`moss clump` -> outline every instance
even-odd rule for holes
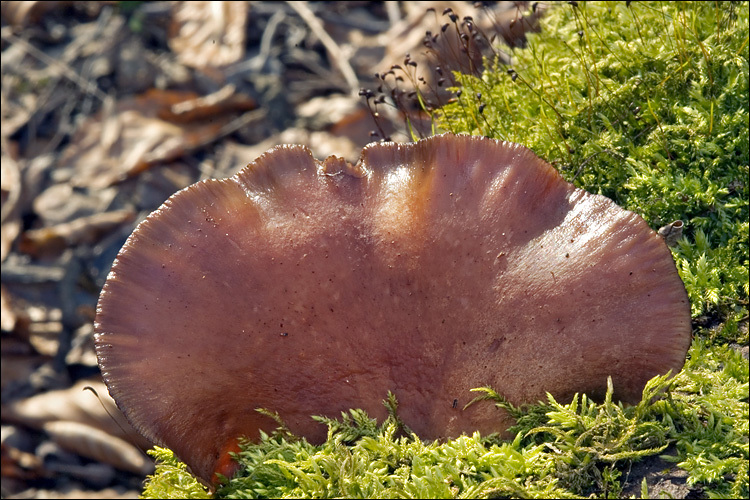
[[[186,465],[177,459],[170,449],[155,447],[147,452],[156,459],[157,463],[155,474],[147,478],[142,497],[156,499],[163,498],[184,499],[191,498],[198,499],[211,497],[206,488],[197,481],[187,470]]]
[[[548,403],[515,409],[490,388],[481,388],[484,399],[492,399],[516,417],[515,439],[506,443],[495,436],[465,436],[442,443],[421,441],[416,435],[404,431],[395,414],[395,400],[391,400],[391,416],[380,425],[358,409],[342,415],[342,420],[318,419],[329,429],[327,442],[317,447],[282,430],[270,436],[264,434],[259,443],[244,442],[238,457],[244,468],[216,493],[221,498],[292,498],[296,497],[405,498],[502,497],[523,498],[575,498],[589,496],[617,498],[630,463],[645,456],[661,453],[672,444],[677,454],[665,456],[689,473],[688,484],[700,484],[712,498],[748,498],[748,363],[738,352],[728,347],[716,348],[701,340],[693,344],[686,367],[675,378],[656,377],[647,384],[640,404],[626,407],[611,401],[611,385],[604,403],[597,404],[583,395],[564,405],[549,397]],[[159,449],[157,457],[162,461],[143,494],[147,498],[184,498],[187,492],[206,495],[204,491],[167,450]]]
[[[716,313],[733,321],[747,316],[748,290],[748,141],[748,3],[714,2],[577,2],[558,4],[542,21],[542,33],[530,36],[528,49],[514,51],[510,68],[492,63],[481,76],[455,74],[462,87],[456,100],[433,113],[442,129],[523,143],[555,165],[568,180],[589,191],[606,195],[624,207],[642,215],[655,229],[678,219],[685,221],[685,236],[673,253],[691,299],[694,315]],[[729,330],[731,340],[747,342],[746,334]]]

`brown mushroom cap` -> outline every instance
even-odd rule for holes
[[[546,390],[559,399],[581,392],[601,397],[611,375],[617,397],[636,402],[650,377],[681,369],[691,338],[689,301],[666,244],[641,217],[569,184],[549,165],[523,146],[478,137],[443,135],[404,145],[389,143],[368,145],[356,167],[332,156],[318,163],[306,147],[278,146],[229,179],[202,181],[175,194],[138,226],[118,255],[99,299],[95,342],[104,378],[120,408],[145,436],[170,448],[204,480],[226,467],[226,454],[240,434],[256,439],[259,428],[270,432],[277,424],[254,410],[260,407],[277,411],[292,430],[314,442],[324,441],[327,430],[310,415],[338,417],[343,409],[362,408],[378,419],[386,416],[382,401],[390,389],[400,399],[399,416],[424,439],[452,437],[478,430],[484,433],[505,430],[509,417],[488,402],[461,409],[474,395],[469,389],[490,385],[516,404],[544,399]]]

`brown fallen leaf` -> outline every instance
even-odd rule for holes
[[[2,153],[0,164],[0,199],[1,203],[0,222],[0,261],[4,261],[21,228],[21,223],[19,205],[21,194],[21,177],[19,168],[15,159],[9,153],[4,146]],[[5,138],[3,142],[5,145]]]
[[[43,475],[43,464],[40,458],[33,454],[21,450],[3,443],[0,448],[1,452],[1,473],[4,483],[7,478],[11,478],[27,480],[34,479]],[[5,483],[2,488],[5,489]]]
[[[14,332],[21,322],[23,327],[27,327],[30,320],[24,310],[17,306],[12,296],[6,289],[4,285],[0,285],[0,326],[3,332]],[[3,344],[7,339],[3,337]]]
[[[40,227],[53,225],[72,221],[78,218],[106,211],[113,206],[112,202],[118,194],[118,188],[114,187],[97,190],[93,192],[74,188],[68,181],[63,181],[47,187],[32,200],[32,207],[34,214],[38,216]]]
[[[169,29],[169,46],[177,55],[179,61],[188,66],[210,72],[215,68],[220,68],[239,61],[245,54],[246,26],[249,7],[248,2],[218,1],[220,2],[197,1],[195,2],[175,2],[172,7],[172,14]]]
[[[121,439],[111,435],[97,428],[78,422],[58,420],[44,424],[43,429],[53,441],[65,449],[94,460],[111,465],[121,470],[143,475],[153,472],[154,466],[153,461],[133,445]]]
[[[182,100],[160,110],[158,116],[163,119],[175,123],[187,123],[198,120],[208,120],[223,113],[230,113],[236,111],[245,111],[254,109],[258,106],[254,100],[237,92],[235,85],[229,84],[214,93],[186,100]]]
[[[0,8],[0,12],[2,19],[12,26],[14,29],[19,30],[31,24],[37,23],[44,14],[66,4],[70,4],[73,2],[49,1],[3,1]]]
[[[243,125],[244,111],[255,108],[256,104],[251,98],[232,92],[231,87],[210,96],[201,96],[193,92],[152,89],[136,97],[121,100],[116,104],[107,104],[99,115],[84,122],[73,136],[71,143],[62,153],[58,168],[74,171],[72,182],[75,186],[99,189],[137,175],[157,163],[168,163],[212,142]]]
[[[101,430],[109,434],[126,440],[141,448],[147,448],[151,444],[132,428],[109,395],[106,385],[98,380],[81,380],[68,389],[47,392],[2,406],[3,419],[40,430],[48,423],[60,420],[78,422]],[[93,388],[97,394],[83,388],[87,386]]]
[[[125,209],[101,213],[79,218],[69,222],[47,227],[25,231],[22,235],[19,245],[19,250],[34,257],[50,256],[59,254],[66,248],[81,244],[91,244],[96,242],[102,235],[106,234],[118,225],[134,220],[135,214],[134,210]]]
[[[658,230],[658,234],[663,237],[665,241],[668,246],[673,247],[677,245],[677,241],[682,237],[684,226],[683,220],[677,220],[673,222],[662,227]]]

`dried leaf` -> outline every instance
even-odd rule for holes
[[[677,220],[673,222],[662,227],[658,230],[658,234],[663,238],[668,246],[673,247],[677,245],[677,241],[681,238],[683,232],[684,224],[682,220]]]
[[[8,349],[9,344],[17,350],[29,349],[27,343],[16,340],[7,339],[3,338],[3,352],[1,356],[0,371],[1,376],[0,387],[4,392],[10,386],[17,386],[19,381],[28,381],[32,375],[45,361],[43,357],[32,353],[24,354],[4,352]],[[3,421],[6,418],[5,409],[3,409]]]
[[[0,325],[3,332],[10,332],[14,331],[18,322],[24,319],[24,313],[15,306],[13,299],[10,293],[6,290],[5,286],[0,285]],[[28,323],[28,318],[25,318],[25,322]],[[6,338],[3,338],[3,342],[5,342]]]
[[[1,176],[0,177],[0,199],[1,203],[0,222],[0,261],[4,261],[13,243],[20,232],[21,224],[19,207],[19,203],[21,194],[21,178],[19,168],[17,163],[4,149],[0,161]]]
[[[27,480],[39,477],[42,471],[43,467],[42,461],[35,455],[2,443],[1,447],[2,453],[2,472],[3,482],[8,478],[13,478]],[[5,490],[5,483],[2,488]]]
[[[142,475],[153,472],[154,464],[149,458],[134,446],[97,428],[77,422],[58,420],[44,424],[43,429],[53,441],[65,449],[94,460],[111,465],[119,469]]]
[[[69,182],[62,182],[50,186],[35,197],[32,204],[34,212],[46,226],[72,221],[78,218],[106,211],[112,206],[112,202],[119,192],[115,187],[98,190],[91,192],[74,189]]]
[[[32,24],[37,23],[44,14],[52,10],[56,9],[62,4],[69,4],[73,2],[47,1],[3,1],[0,10],[3,20],[15,28],[20,29]]]
[[[45,424],[60,420],[78,422],[101,430],[107,433],[127,440],[141,447],[148,447],[148,442],[133,429],[119,410],[109,394],[106,386],[101,381],[81,380],[71,387],[63,390],[51,391],[3,406],[2,411],[4,420],[21,424],[37,429],[42,429]],[[95,390],[96,394],[84,389],[87,385]]]
[[[175,2],[172,9],[169,44],[171,49],[176,53],[179,61],[190,67],[205,70],[222,67],[239,61],[245,54],[245,34],[248,12],[248,2],[222,1],[218,2],[198,1],[195,2]]]
[[[70,222],[24,232],[19,245],[19,250],[35,257],[54,255],[61,253],[65,248],[81,244],[91,244],[96,242],[102,235],[106,234],[118,225],[134,220],[136,214],[131,210],[125,209],[102,213],[76,219]]]
[[[137,97],[123,100],[103,112],[100,116],[90,119],[81,126],[62,155],[59,168],[66,168],[75,172],[72,182],[79,187],[102,188],[136,175],[157,163],[172,161],[214,141],[223,135],[232,131],[231,125],[241,112],[254,107],[256,102],[247,97],[235,94],[229,96],[221,94],[215,99],[184,91],[166,91],[153,89]]]
[[[235,85],[229,84],[214,93],[200,97],[175,103],[165,109],[159,114],[160,118],[176,123],[184,123],[204,119],[210,119],[222,113],[255,109],[257,105],[254,100],[237,92]]]

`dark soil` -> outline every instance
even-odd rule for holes
[[[700,499],[708,497],[700,486],[688,486],[687,481],[688,472],[677,468],[675,462],[664,460],[663,456],[674,456],[675,450],[670,446],[663,455],[647,457],[640,461],[635,463],[623,473],[623,487],[621,498],[644,498],[641,496],[642,480],[646,480],[648,487],[648,498]]]

